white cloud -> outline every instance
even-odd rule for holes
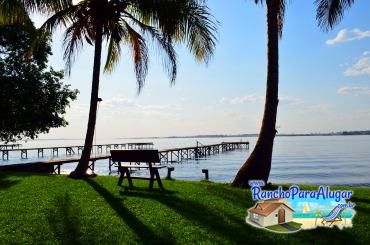
[[[102,103],[100,104],[105,107],[110,107],[127,106],[133,106],[134,104],[132,100],[127,98],[120,97],[117,97],[109,99],[105,101],[100,102]]]
[[[344,75],[347,76],[357,76],[370,75],[370,57],[361,57],[357,62],[349,67],[344,71]]]
[[[304,103],[304,100],[299,98],[293,98],[284,96],[280,96],[282,97],[279,97],[279,101],[284,104],[285,104],[293,105],[300,104]]]
[[[265,98],[266,97],[253,94],[244,96],[239,97],[235,97],[230,99],[223,97],[225,98],[220,99],[220,103],[227,103],[231,105],[249,104],[253,104],[266,101],[265,100]],[[280,103],[285,104],[293,105],[297,104],[301,104],[305,101],[304,100],[299,98],[295,98],[284,96],[280,96],[279,99]]]
[[[224,97],[220,99],[220,103],[227,103],[228,101],[229,100],[225,97]]]
[[[370,51],[364,51],[363,54],[363,56],[368,56],[370,53]]]
[[[354,64],[349,67],[344,71],[344,75],[347,76],[357,76],[370,75],[370,57],[366,56],[368,57],[362,57]]]
[[[370,37],[370,30],[368,31],[361,31],[360,29],[356,28],[349,31],[347,29],[343,29],[339,31],[337,35],[334,39],[330,39],[326,41],[326,44],[329,45],[334,45],[339,43],[344,42],[352,41]]]
[[[232,105],[240,104],[255,103],[260,102],[264,100],[264,97],[262,96],[260,96],[253,94],[249,95],[248,95],[240,97],[236,97],[229,100],[229,103]]]
[[[310,113],[330,113],[330,111],[334,111],[335,109],[335,104],[325,103],[321,103],[319,104],[309,105],[306,107],[305,108],[306,111]]]
[[[339,94],[344,95],[370,95],[370,87],[342,87],[337,90],[338,95]]]
[[[126,109],[130,109],[130,108],[137,111],[172,111],[176,110],[177,111],[182,109],[179,105],[165,104],[160,104],[154,105],[150,104],[148,105],[144,105],[136,103],[131,99],[126,98],[122,97],[114,97],[101,103],[102,107],[117,110],[124,108]]]

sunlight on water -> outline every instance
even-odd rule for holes
[[[356,185],[370,186],[370,136],[313,136],[309,137],[277,137],[275,141],[270,181],[274,183],[326,184],[333,185]],[[231,182],[240,167],[248,157],[254,146],[256,138],[252,137],[242,139],[243,141],[247,140],[251,143],[249,152],[244,149],[213,155],[206,159],[190,160],[173,164],[175,168],[173,174],[174,178],[186,180],[198,180],[203,178],[202,169],[209,169],[210,180],[220,182]],[[114,139],[98,140],[98,144],[134,142],[153,142],[157,149],[161,149],[192,146],[196,145],[196,139],[192,138],[184,139],[152,139],[146,140]],[[26,143],[21,147],[37,147],[81,145],[84,140],[37,140]],[[7,164],[52,159],[50,151],[45,153],[44,158],[37,158],[37,152],[29,153],[29,160],[20,160],[20,152],[11,152],[9,161],[0,161],[0,165]],[[205,138],[197,139],[203,144],[211,144],[230,141],[240,141],[241,138]],[[100,175],[108,175],[108,161],[99,161],[96,166],[96,173]],[[62,167],[64,174],[72,170],[76,164],[67,164]],[[59,158],[66,158],[65,153],[60,149]],[[162,170],[164,176],[167,170]]]

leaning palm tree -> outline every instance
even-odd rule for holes
[[[127,45],[132,53],[139,93],[144,84],[148,69],[148,50],[147,43],[148,39],[156,43],[164,55],[165,65],[172,84],[175,80],[177,71],[176,66],[176,53],[174,47],[175,43],[185,43],[197,60],[207,62],[214,52],[216,37],[215,38],[216,24],[208,9],[204,4],[204,0],[85,0],[81,0],[74,4],[71,0],[60,1],[40,0],[10,0],[21,4],[20,15],[24,12],[38,10],[52,15],[40,28],[40,36],[46,33],[51,33],[59,26],[63,26],[65,30],[64,42],[65,50],[64,57],[66,61],[66,69],[69,74],[71,70],[71,66],[78,51],[87,43],[95,46],[94,54],[91,97],[88,124],[84,147],[80,160],[75,170],[71,173],[71,177],[78,178],[85,177],[92,148],[96,120],[101,62],[102,46],[105,41],[107,45],[107,56],[104,68],[105,72],[112,72],[120,58],[121,45]],[[48,3],[55,5],[52,9]],[[0,16],[2,11],[0,7]]]
[[[286,0],[266,0],[267,16],[267,74],[266,95],[264,111],[262,122],[258,138],[254,149],[247,160],[238,172],[232,184],[234,187],[248,187],[248,180],[263,180],[267,182],[270,173],[274,139],[277,132],[276,129],[276,122],[278,103],[279,65],[279,39],[282,35],[283,23],[286,5]],[[254,0],[256,4],[263,4],[264,0]]]
[[[317,6],[316,17],[319,27],[326,31],[330,30],[344,18],[344,12],[348,9],[353,5],[355,0],[316,0],[315,2]]]

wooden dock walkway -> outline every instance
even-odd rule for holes
[[[222,152],[231,151],[244,148],[249,149],[249,142],[222,142],[219,144],[215,144],[207,145],[197,144],[197,146],[190,147],[176,148],[162,150],[158,153],[160,153],[160,158],[162,162],[180,162],[184,160],[201,158],[205,157]]]
[[[180,162],[186,160],[204,158],[211,155],[241,149],[249,150],[249,142],[220,142],[222,143],[207,145],[197,144],[197,146],[189,147],[175,148],[160,150],[159,153],[161,162],[166,164],[176,162]],[[0,166],[0,171],[38,171],[56,174],[60,174],[62,164],[77,163],[80,158],[67,158],[67,159],[40,161],[35,162],[6,165]],[[94,172],[95,166],[95,162],[99,160],[109,160],[108,166],[110,174],[112,171],[112,167],[116,167],[117,163],[113,162],[110,155],[98,155],[100,156],[91,157],[90,160],[89,169]],[[153,147],[153,143],[124,143],[127,144],[125,149],[149,149],[144,147]],[[109,145],[96,145],[101,147],[102,150],[103,146],[113,146],[113,149],[120,149],[114,146],[120,146],[125,144],[113,144]],[[53,147],[49,147],[41,149],[53,149]],[[41,148],[31,148],[32,150]],[[58,147],[62,149],[67,147]],[[105,150],[112,149],[108,147]]]
[[[44,157],[44,151],[50,150],[53,157],[58,157],[60,151],[64,151],[66,156],[71,156],[75,154],[79,154],[83,151],[83,146],[58,146],[54,147],[46,147],[24,148],[11,149],[5,148],[1,148],[0,150],[2,153],[2,160],[9,160],[9,152],[20,152],[21,159],[28,159],[28,153],[33,151],[37,153],[37,158]],[[153,142],[136,142],[134,143],[130,143],[108,144],[103,144],[93,145],[92,152],[103,153],[103,147],[106,153],[112,149],[153,149]]]
[[[0,150],[8,150],[12,149],[11,150],[15,149],[19,149],[21,145],[22,144],[0,144]]]

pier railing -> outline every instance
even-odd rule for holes
[[[204,158],[211,155],[241,149],[249,150],[249,142],[222,142],[218,144],[204,145],[199,145],[192,147],[175,148],[160,150],[159,153],[161,162],[165,164],[184,161],[186,160]],[[67,158],[69,159],[52,160],[6,165],[0,166],[0,171],[35,171],[39,170],[43,172],[48,172],[56,174],[60,174],[62,165],[65,164],[78,162],[80,158]],[[153,143],[127,143],[123,144],[96,145],[102,151],[104,145],[107,151],[111,149],[119,149],[119,147],[126,149],[148,149],[153,147]],[[117,163],[113,162],[110,155],[98,155],[100,156],[91,157],[90,160],[89,169],[94,172],[95,166],[95,162],[99,160],[109,160],[108,162],[109,173],[112,173],[112,167],[116,166]],[[67,148],[75,148],[80,146],[71,146],[69,147],[57,147],[65,149],[67,154]],[[55,149],[52,147],[50,148],[30,148],[26,150],[43,149]]]
[[[60,152],[64,152],[66,156],[70,156],[81,153],[84,147],[85,146],[65,146],[45,147],[23,148],[19,148],[19,145],[17,149],[1,148],[0,149],[2,156],[2,160],[9,160],[9,154],[12,152],[20,152],[20,159],[27,159],[29,155],[29,152],[37,152],[37,158],[44,157],[44,152],[49,151],[52,157],[59,157]],[[112,149],[152,149],[154,144],[151,142],[136,142],[134,143],[129,143],[107,144],[103,144],[93,145],[92,153],[103,153],[103,149],[107,153]]]

